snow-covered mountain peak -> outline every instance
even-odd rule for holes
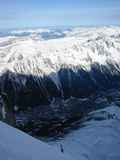
[[[0,70],[4,68],[9,69],[12,71],[15,71],[19,73],[32,74],[38,74],[40,69],[47,74],[58,71],[62,66],[80,66],[89,69],[91,64],[96,63],[106,65],[106,62],[111,61],[109,62],[119,63],[120,59],[119,53],[120,49],[120,27],[102,27],[100,28],[74,28],[70,30],[61,31],[65,33],[65,37],[57,39],[52,39],[46,40],[39,38],[39,34],[35,34],[33,38],[31,35],[25,36],[14,36],[13,32],[14,33],[21,33],[25,32],[36,33],[51,32],[51,30],[43,31],[38,29],[34,30],[12,31],[12,36],[0,38],[0,61],[2,66]],[[24,67],[29,69],[23,69],[23,65]]]

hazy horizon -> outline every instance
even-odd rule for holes
[[[64,1],[64,0],[59,1],[55,0],[25,0],[1,0],[0,5],[0,29],[25,28],[32,28],[59,26],[103,26],[116,25],[120,25],[119,18],[120,20],[120,1],[118,0],[100,0],[96,2],[96,0],[68,0]]]

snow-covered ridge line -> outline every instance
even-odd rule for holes
[[[30,136],[12,127],[11,127],[4,123],[0,122],[0,131],[1,129],[0,136],[0,151],[1,159],[4,160],[8,159],[17,160],[39,160],[37,159],[46,160],[51,160],[49,159],[56,160],[69,160],[73,159],[71,157],[61,153],[54,147],[52,147]]]
[[[46,28],[39,28],[37,29],[27,29],[19,30],[21,29],[16,30],[12,30],[10,33],[14,35],[15,34],[19,34],[28,32],[26,33],[39,33],[46,32],[50,32],[50,30]]]

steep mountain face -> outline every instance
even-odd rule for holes
[[[0,86],[1,92],[5,92],[9,97],[11,101],[13,106],[17,105],[20,109],[32,107],[42,105],[48,104],[47,112],[49,109],[50,105],[56,103],[59,98],[63,100],[67,99],[71,97],[82,98],[94,97],[95,93],[97,96],[100,92],[104,91],[104,92],[110,89],[119,89],[120,85],[120,40],[120,27],[101,27],[99,28],[74,28],[58,30],[59,29],[43,29],[14,31],[10,32],[6,36],[0,37]],[[64,101],[59,104],[59,109],[61,103],[64,107]],[[57,114],[62,111],[58,109]],[[80,109],[76,108],[76,113]],[[93,99],[90,100],[92,103]]]
[[[105,27],[101,28],[74,28],[70,30],[64,30],[60,32],[65,34],[65,38],[45,40],[38,37],[46,32],[50,34],[54,32],[56,33],[55,30],[45,29],[14,31],[11,32],[9,37],[0,37],[0,58],[1,64],[0,68],[1,78],[1,89],[6,92],[10,87],[16,93],[21,92],[27,89],[33,91],[32,96],[34,96],[34,92],[42,98],[50,99],[54,97],[62,97],[66,98],[71,96],[80,97],[85,97],[89,95],[97,90],[113,88],[119,86],[120,58],[119,54],[120,50],[120,27]],[[12,36],[15,34],[17,36]]]

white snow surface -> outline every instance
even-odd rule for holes
[[[57,148],[49,146],[49,145],[42,142],[41,141],[34,138],[14,128],[9,126],[6,124],[2,122],[0,122],[0,159],[3,160],[72,160],[72,158],[70,156],[60,153],[61,152],[57,150]]]
[[[78,160],[120,160],[120,109],[118,106],[112,105],[108,107],[107,108],[96,111],[93,112],[88,115],[92,117],[93,117],[90,121],[83,122],[85,126],[71,132],[63,138],[60,139],[56,141],[50,142],[49,143],[56,146],[61,143],[63,146],[65,154],[66,153],[68,153],[74,157]],[[102,117],[105,119],[99,121],[95,120],[94,117],[98,117]]]
[[[64,30],[65,38],[53,39],[47,40],[39,38],[38,33],[46,32],[50,33],[50,29],[45,29],[27,30],[32,34],[28,36],[15,36],[14,33],[23,33],[28,31],[26,30],[22,30],[12,31],[12,35],[4,37],[0,37],[0,73],[8,69],[14,72],[28,74],[38,75],[55,73],[63,66],[71,67],[80,66],[89,71],[91,64],[97,62],[97,63],[106,65],[107,62],[118,63],[120,62],[120,27],[110,26],[112,27],[82,28],[84,27],[73,28],[70,30]]]

